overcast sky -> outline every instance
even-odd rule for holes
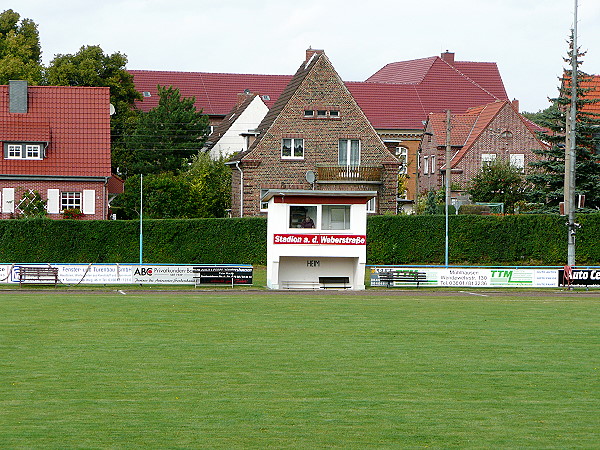
[[[562,59],[567,53],[567,40],[573,24],[574,0],[268,0],[20,0],[13,6],[5,5],[38,24],[45,65],[57,54],[75,53],[83,45],[100,45],[105,53],[120,52],[128,56],[128,69],[216,72],[256,74],[293,74],[301,62],[308,47],[323,49],[344,81],[363,81],[388,63],[434,56],[446,50],[454,52],[456,60],[496,62],[510,98],[518,98],[523,111],[536,111],[549,105],[547,98],[556,95],[559,75],[567,64]],[[600,75],[600,0],[579,0],[578,44],[587,54],[583,60],[582,71]]]

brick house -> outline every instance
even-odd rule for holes
[[[5,219],[18,216],[23,195],[30,191],[38,191],[45,203],[49,218],[62,218],[62,210],[76,207],[84,214],[83,219],[107,219],[109,197],[122,191],[122,181],[111,176],[110,132],[110,110],[109,89],[102,87],[76,87],[30,86],[24,81],[11,81],[9,85],[0,86],[0,140],[3,146],[3,157],[0,162],[0,197],[1,211],[0,218]]]
[[[229,163],[232,170],[232,217],[255,216],[266,213],[266,206],[261,201],[262,194],[271,189],[302,189],[354,191],[377,191],[377,198],[368,206],[371,213],[396,212],[398,161],[388,150],[323,51],[308,49],[305,60],[271,109],[257,128],[259,134],[249,149],[234,156]]]
[[[508,98],[496,62],[457,61],[454,53],[446,51],[441,55],[387,64],[364,81],[344,83],[356,102],[392,154],[396,156],[400,164],[399,170],[405,179],[404,191],[398,193],[398,205],[405,205],[409,211],[417,190],[417,155],[423,133],[423,124],[430,112],[442,112],[449,108],[454,112],[464,112],[469,108]],[[207,114],[215,130],[223,120],[227,121],[237,106],[239,92],[247,91],[258,93],[268,108],[272,107],[292,78],[290,75],[236,74],[131,70],[137,90],[143,94],[143,101],[137,103],[137,107],[146,112],[158,104],[157,85],[172,85],[180,89],[182,96],[195,98],[197,109]],[[247,125],[248,131],[259,125],[259,120]]]
[[[461,190],[467,189],[470,181],[480,170],[483,165],[499,158],[510,161],[513,165],[520,168],[526,173],[530,162],[539,157],[533,153],[532,149],[543,149],[546,145],[539,140],[536,133],[542,129],[519,114],[516,102],[498,101],[475,108],[471,108],[465,113],[451,115],[451,131],[450,135],[451,155],[451,183],[460,185]],[[419,192],[423,193],[432,190],[437,190],[445,185],[446,113],[431,113],[427,119],[420,153],[419,176]]]

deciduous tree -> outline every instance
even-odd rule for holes
[[[522,173],[520,169],[510,164],[509,161],[498,158],[488,164],[484,165],[477,174],[471,181],[468,191],[472,201],[477,202],[504,203],[505,212],[513,213],[515,203],[524,200],[526,192]]]
[[[42,80],[43,68],[41,60],[41,49],[37,24],[29,19],[21,19],[19,14],[10,8],[0,14],[0,84],[8,84],[8,80],[24,80],[33,85],[41,84]]]

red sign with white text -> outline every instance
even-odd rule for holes
[[[274,244],[299,244],[308,245],[312,244],[317,245],[366,245],[366,235],[356,235],[310,234],[274,234]]]

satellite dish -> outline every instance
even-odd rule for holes
[[[110,114],[111,116],[115,114],[116,111],[114,106],[111,102],[110,107]]]
[[[311,184],[315,182],[316,176],[315,178],[315,173],[312,171],[310,170],[306,172],[305,177],[307,182],[311,183]]]

